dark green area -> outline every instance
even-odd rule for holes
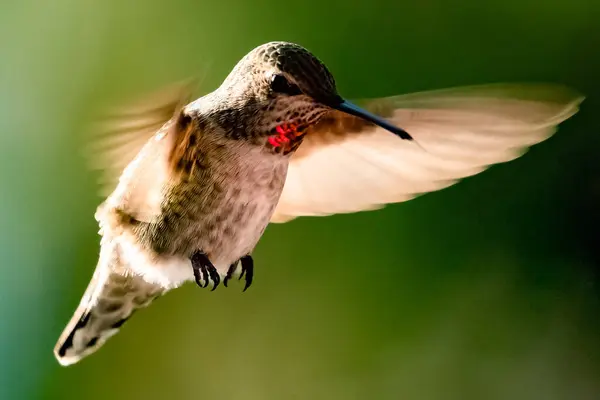
[[[5,1],[0,7],[0,128],[0,261],[0,399],[357,399],[588,400],[600,394],[599,253],[600,199],[600,125],[596,116],[600,105],[600,3],[589,0],[558,1],[504,0],[458,2],[375,0],[364,2],[198,1],[144,2],[56,0],[52,2]],[[257,45],[272,40],[290,40],[308,47],[332,69],[342,94],[350,98],[380,96],[460,85],[505,81],[550,81],[571,85],[588,96],[580,114],[563,125],[558,134],[517,161],[496,167],[445,190],[375,212],[305,219],[270,227],[255,252],[256,272],[254,287],[242,295],[240,285],[209,292],[188,284],[137,315],[101,351],[69,369],[59,367],[52,354],[53,345],[78,302],[95,267],[99,239],[93,213],[101,199],[95,196],[95,176],[88,171],[79,152],[90,113],[98,106],[194,74],[205,75],[206,92],[215,88],[242,55]]]

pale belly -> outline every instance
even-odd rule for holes
[[[205,209],[200,212],[194,213],[187,219],[177,225],[177,229],[166,229],[164,236],[167,250],[158,254],[142,247],[135,238],[126,235],[116,238],[122,261],[132,272],[143,277],[147,281],[169,289],[179,286],[187,281],[195,281],[190,260],[191,255],[196,251],[201,251],[207,255],[222,277],[226,275],[230,266],[242,257],[251,253],[262,235],[271,218],[282,190],[288,164],[271,167],[268,172],[258,176],[252,174],[228,186],[223,196],[207,213]]]
[[[133,241],[121,236],[117,240],[122,262],[134,273],[143,277],[147,282],[157,284],[168,290],[179,286],[187,281],[194,281],[193,269],[189,257],[178,255],[170,255],[156,256],[151,254]],[[231,264],[235,262],[245,255],[250,254],[256,245],[267,225],[272,212],[267,206],[262,210],[258,209],[247,222],[247,224],[237,230],[235,235],[231,235],[218,243],[212,248],[210,260],[217,269],[222,278],[226,275]],[[206,241],[200,239],[197,244],[201,248]]]

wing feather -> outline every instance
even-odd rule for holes
[[[406,201],[418,195],[447,187],[461,179],[479,173],[494,164],[510,161],[523,155],[529,147],[550,137],[556,130],[559,124],[576,113],[583,97],[573,90],[557,85],[531,84],[498,84],[431,91],[357,102],[366,109],[386,118],[412,135],[414,142],[401,139],[389,132],[353,116],[334,111],[306,134],[305,140],[291,159],[286,183],[271,222],[285,222],[300,216],[320,216],[338,213],[348,213],[379,208],[386,204]]]
[[[189,79],[165,87],[144,97],[124,106],[105,111],[91,131],[91,137],[84,150],[89,165],[92,169],[101,171],[99,182],[101,195],[106,198],[113,192],[119,182],[119,178],[125,169],[141,151],[149,140],[170,120],[176,115],[181,108],[192,100],[192,95],[196,85],[196,80]]]

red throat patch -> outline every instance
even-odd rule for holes
[[[296,124],[283,124],[276,127],[276,134],[269,137],[268,142],[274,147],[278,147],[289,144],[291,141],[301,134],[297,129],[298,128]]]
[[[303,140],[303,136],[305,132],[305,128],[296,124],[282,124],[275,128],[275,133],[268,138],[268,142],[276,152],[287,154],[295,150]]]

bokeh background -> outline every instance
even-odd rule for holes
[[[600,223],[600,123],[600,3],[589,0],[501,0],[452,2],[440,0],[303,1],[181,0],[162,1],[3,0],[0,10],[0,399],[167,399],[528,399],[600,399],[600,248],[597,240]],[[212,292],[189,285],[170,294],[139,314],[96,354],[73,367],[61,368],[51,354],[55,341],[77,305],[95,266],[99,239],[93,213],[101,199],[96,196],[95,175],[87,169],[80,151],[91,114],[101,104],[114,103],[191,75],[204,76],[205,92],[214,89],[243,55],[258,44],[273,40],[289,40],[306,46],[326,62],[337,79],[340,92],[350,98],[374,97],[453,86],[504,81],[548,81],[568,84],[588,95],[580,113],[564,124],[557,135],[534,148],[522,159],[492,168],[451,188],[379,211],[322,218],[305,218],[268,228],[255,253],[256,277],[253,287],[242,295],[241,284]]]

